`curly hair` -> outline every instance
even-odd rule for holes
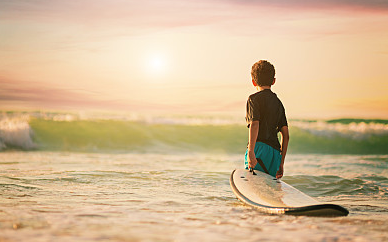
[[[275,74],[275,69],[273,65],[269,62],[265,60],[261,60],[257,62],[252,66],[251,75],[255,83],[259,86],[271,86],[273,82]]]

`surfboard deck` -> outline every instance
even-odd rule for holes
[[[237,169],[232,172],[230,179],[230,184],[234,193],[239,200],[265,213],[274,214],[287,214],[294,215],[317,216],[348,216],[349,211],[340,205],[332,204],[326,204],[318,202],[318,201],[286,183],[271,176],[265,173],[255,170],[255,175],[245,169]]]

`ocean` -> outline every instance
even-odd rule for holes
[[[338,204],[348,209],[350,213],[347,217],[315,217],[263,214],[237,200],[229,185],[230,174],[236,168],[242,168],[248,133],[243,119],[219,117],[176,116],[170,117],[142,117],[135,115],[90,115],[48,112],[1,112],[0,117],[0,241],[341,241],[388,241],[388,120],[345,119],[325,120],[290,120],[290,143],[285,165],[284,181],[320,201]]]

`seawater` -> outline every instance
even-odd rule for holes
[[[230,188],[229,177],[233,169],[243,167],[243,153],[246,143],[244,126],[237,124],[197,124],[104,120],[59,120],[29,117],[7,117],[0,120],[0,139],[3,145],[0,154],[0,241],[280,241],[388,241],[388,155],[380,148],[373,152],[355,151],[349,154],[339,152],[325,153],[312,145],[290,144],[290,151],[286,159],[284,181],[322,202],[336,203],[347,208],[351,213],[346,217],[318,217],[266,215],[238,201]],[[340,139],[347,139],[349,144],[340,147],[348,152],[347,148],[376,144],[382,147],[387,136],[383,121],[349,121],[341,120],[333,123],[305,122],[296,125],[290,139],[299,132],[312,138],[310,142],[321,143],[326,148],[340,144]],[[217,144],[212,144],[218,135],[224,139]],[[229,140],[235,132],[237,140]],[[304,152],[291,152],[293,148]]]

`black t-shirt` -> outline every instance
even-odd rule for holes
[[[282,103],[275,94],[269,89],[265,89],[261,91],[254,94],[250,95],[247,102],[246,113],[246,121],[249,129],[249,123],[253,121],[259,121],[259,131],[258,135],[257,142],[262,142],[269,145],[274,148],[280,151],[280,144],[278,139],[277,134],[283,126],[288,126],[284,108]]]

